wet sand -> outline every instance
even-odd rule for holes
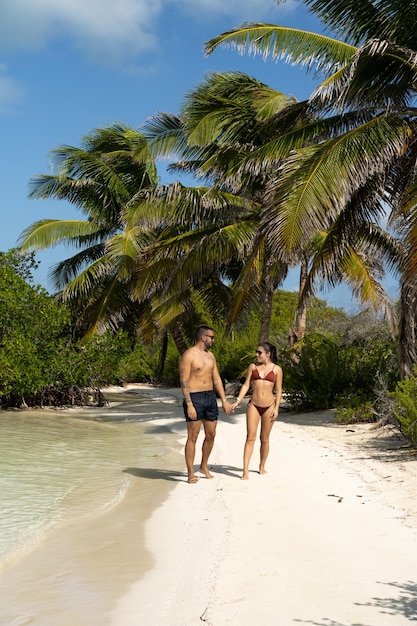
[[[131,476],[130,485],[124,497],[108,510],[93,515],[90,510],[82,519],[55,526],[35,548],[0,570],[0,624],[6,626],[104,626],[111,623],[111,614],[119,598],[154,565],[154,558],[145,545],[144,533],[145,523],[153,511],[161,506],[178,478],[182,478],[182,458],[177,438],[169,434],[169,429],[157,422],[162,415],[167,422],[177,413],[176,398],[165,394],[163,403],[151,399],[147,401],[141,396],[136,400],[123,394],[109,395],[112,407],[66,410],[59,412],[85,419],[104,421],[141,420],[147,424],[150,435],[167,440],[167,448],[144,466],[125,466],[124,471]]]

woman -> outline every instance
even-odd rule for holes
[[[283,375],[282,368],[276,364],[276,348],[268,342],[262,342],[256,350],[257,364],[251,364],[248,368],[246,378],[235,403],[232,406],[232,411],[236,408],[252,386],[252,395],[247,407],[246,417],[247,423],[247,436],[244,451],[244,458],[242,479],[246,481],[249,477],[249,464],[253,451],[259,422],[261,422],[260,441],[260,457],[259,474],[266,474],[265,465],[269,450],[269,437],[274,422],[278,415],[282,392],[282,385]]]

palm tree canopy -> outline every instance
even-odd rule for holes
[[[405,46],[416,50],[417,34],[417,6],[415,2],[405,2],[401,0],[362,0],[358,2],[351,0],[304,0],[304,4],[316,15],[338,36],[345,41],[349,41],[356,46],[360,46],[366,41],[377,39],[400,42]]]

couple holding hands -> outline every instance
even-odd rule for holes
[[[208,465],[208,460],[214,444],[218,416],[217,393],[221,398],[223,410],[228,415],[234,411],[252,386],[252,394],[246,410],[247,434],[244,450],[242,480],[249,479],[249,464],[253,451],[259,423],[261,423],[260,440],[260,457],[259,474],[266,474],[265,465],[269,450],[269,437],[274,422],[278,415],[282,392],[282,383],[283,377],[282,368],[276,364],[276,349],[267,342],[260,343],[256,351],[257,363],[249,365],[244,383],[234,403],[229,403],[226,398],[224,387],[218,370],[215,357],[209,351],[214,341],[214,330],[207,326],[201,326],[197,329],[196,344],[182,355],[179,369],[185,419],[187,424],[187,441],[185,447],[185,456],[189,483],[196,483],[198,479],[194,472],[194,463],[197,439],[200,431],[201,421],[203,421],[205,436],[202,448],[202,458],[199,471],[208,478],[212,478]]]

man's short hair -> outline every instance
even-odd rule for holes
[[[207,333],[207,331],[213,331],[214,333],[214,329],[212,327],[206,326],[200,326],[197,328],[196,335],[197,341]]]

